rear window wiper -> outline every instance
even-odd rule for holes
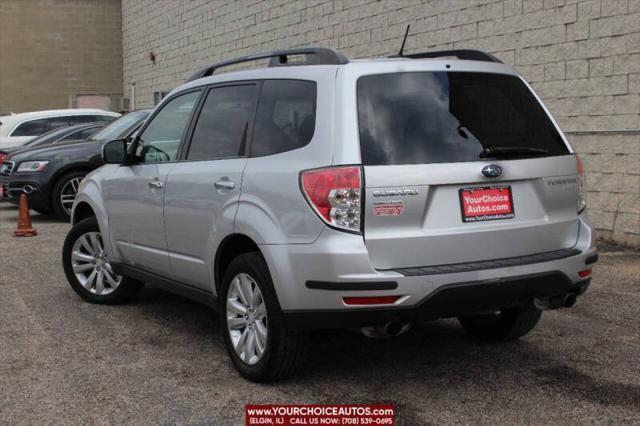
[[[485,146],[478,156],[481,158],[500,157],[519,156],[544,156],[549,154],[549,151],[541,148],[530,147],[510,146]]]

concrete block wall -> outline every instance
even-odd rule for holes
[[[640,246],[640,0],[324,0],[312,1],[266,0],[213,1],[199,0],[184,1],[122,0],[123,32],[124,93],[130,93],[130,85],[135,82],[137,107],[152,105],[153,92],[170,90],[203,65],[231,57],[279,48],[312,45],[340,48],[348,57],[384,56],[398,51],[406,25],[411,23],[411,34],[406,47],[407,52],[446,48],[474,48],[486,50],[519,69],[547,104],[584,160],[588,181],[588,208],[601,236]],[[151,51],[156,56],[155,63],[150,60]]]
[[[122,69],[121,0],[0,0],[0,113],[66,108],[73,106],[77,95],[108,95],[112,98],[111,109],[117,111],[121,108],[120,101],[122,94]]]

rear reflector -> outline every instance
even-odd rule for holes
[[[392,304],[398,300],[402,296],[376,296],[372,297],[344,297],[343,300],[346,305],[373,305]]]
[[[592,269],[587,269],[578,272],[578,275],[583,278],[590,276],[592,273]]]

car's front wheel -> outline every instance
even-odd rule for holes
[[[50,215],[50,211],[48,209],[42,208],[33,208],[38,214],[43,215]]]
[[[104,240],[95,217],[91,217],[80,221],[73,226],[67,235],[63,247],[62,258],[64,271],[68,281],[75,292],[85,300],[92,303],[107,304],[114,304],[124,302],[135,296],[144,284],[136,280],[116,274],[112,268],[104,248]]]
[[[484,313],[460,317],[458,319],[465,330],[473,337],[481,340],[497,342],[514,340],[526,334],[535,328],[540,319],[542,312],[531,303],[526,305],[508,308],[491,312]]]
[[[70,219],[72,207],[77,195],[79,186],[82,180],[87,174],[85,171],[71,171],[60,178],[54,185],[52,193],[52,208],[56,215],[60,218],[67,221]]]
[[[223,321],[224,337],[228,352],[235,366],[244,378],[257,382],[269,382],[283,379],[295,372],[303,359],[306,345],[306,335],[292,331],[288,328],[279,305],[267,265],[262,256],[256,252],[243,254],[235,258],[226,270],[222,284],[221,308],[224,316]]]

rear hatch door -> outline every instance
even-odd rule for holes
[[[558,130],[529,88],[517,77],[509,75],[465,72],[414,72],[372,75],[359,78],[358,84],[359,129],[365,186],[364,218],[364,238],[373,266],[379,270],[453,264],[521,256],[573,247],[578,237],[577,203],[579,183],[575,158]]]

